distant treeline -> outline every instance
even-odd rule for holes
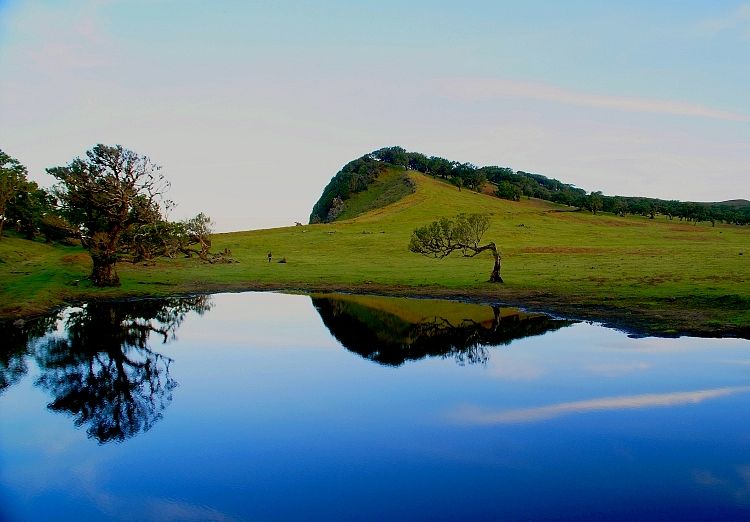
[[[523,196],[537,198],[593,212],[607,212],[619,215],[627,214],[653,217],[660,215],[694,223],[705,222],[744,225],[750,224],[750,202],[742,200],[724,203],[699,203],[641,197],[607,196],[598,191],[589,193],[582,189],[539,174],[517,171],[507,167],[491,166],[479,167],[470,163],[462,163],[415,152],[408,152],[400,146],[381,148],[349,163],[331,180],[314,207],[310,219],[311,223],[334,221],[337,215],[336,209],[353,193],[364,190],[386,167],[393,166],[413,170],[450,182],[458,187],[479,191],[490,181],[495,187],[494,193],[497,197],[517,201]]]

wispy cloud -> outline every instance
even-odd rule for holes
[[[705,34],[713,35],[729,31],[737,31],[745,38],[750,39],[750,3],[744,3],[739,5],[729,12],[723,15],[706,19],[700,24],[700,31]]]
[[[750,385],[740,387],[727,387],[714,389],[660,394],[649,394],[600,398],[580,401],[567,402],[538,407],[497,411],[491,411],[471,406],[462,407],[449,414],[449,418],[457,422],[467,424],[509,424],[540,421],[567,415],[601,411],[677,406],[687,404],[696,404],[704,401],[741,393],[750,392]]]
[[[42,39],[30,39],[19,44],[14,53],[17,59],[27,61],[46,74],[59,74],[63,72],[77,73],[83,70],[90,70],[115,64],[113,43],[106,31],[106,18],[103,13],[109,2],[102,0],[86,0],[75,5],[58,6],[36,5],[23,12],[16,22],[19,27],[34,28],[46,36]]]
[[[703,105],[664,99],[596,94],[573,90],[542,83],[500,79],[474,78],[449,78],[440,82],[438,88],[442,95],[470,101],[483,101],[497,99],[523,99],[617,111],[674,115],[679,116],[709,118],[730,121],[750,122],[750,115],[717,109]]]

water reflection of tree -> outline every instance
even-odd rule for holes
[[[436,313],[427,313],[421,320],[408,320],[408,314],[399,314],[397,305],[391,300],[387,311],[342,298],[328,297],[312,297],[313,304],[331,333],[345,348],[381,365],[398,366],[407,361],[431,357],[452,357],[460,364],[485,363],[489,357],[488,347],[508,344],[517,339],[538,335],[570,325],[573,321],[555,319],[542,314],[529,314],[496,306],[486,308],[482,318],[449,319]],[[475,313],[477,305],[467,305],[467,317]],[[376,302],[377,298],[369,298]]]
[[[87,434],[101,443],[123,440],[150,429],[162,416],[164,410],[171,401],[176,382],[170,375],[171,359],[152,350],[149,345],[150,335],[155,334],[165,343],[175,338],[176,331],[189,311],[197,311],[200,315],[211,308],[210,299],[204,295],[188,298],[156,299],[114,303],[110,302],[91,303],[70,313],[65,320],[65,335],[49,337],[36,348],[36,356],[41,372],[36,384],[54,396],[48,407],[54,411],[67,412],[73,415],[77,426],[87,426]]]
[[[21,379],[28,372],[27,359],[32,341],[43,336],[54,328],[58,318],[55,313],[48,316],[35,318],[30,320],[8,321],[0,322],[0,338],[2,342],[0,349],[0,394]]]

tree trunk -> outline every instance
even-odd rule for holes
[[[91,275],[91,279],[94,286],[101,287],[105,287],[120,286],[120,281],[115,266],[118,259],[117,250],[117,240],[119,236],[119,230],[116,226],[115,230],[108,233],[104,232],[97,232],[84,242],[84,246],[88,249],[93,262],[93,267]]]
[[[91,277],[94,286],[101,287],[105,287],[120,286],[120,282],[119,277],[116,271],[116,265],[114,256],[102,255],[94,255],[92,254],[93,266]]]
[[[492,252],[494,259],[494,265],[490,277],[489,282],[498,283],[502,283],[504,282],[500,274],[501,266],[501,257],[493,241],[489,244],[479,247],[470,246],[464,247],[474,251],[472,257],[486,250],[490,250]]]
[[[494,257],[494,264],[492,272],[490,276],[489,282],[496,282],[503,283],[503,280],[500,274],[501,266],[501,257],[493,242],[491,249],[492,253]]]

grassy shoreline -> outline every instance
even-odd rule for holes
[[[638,336],[740,337],[750,339],[750,326],[728,322],[732,315],[722,300],[718,299],[713,304],[704,300],[689,300],[642,303],[613,298],[601,303],[595,296],[564,296],[532,291],[505,291],[499,296],[494,288],[466,290],[447,288],[438,286],[408,287],[393,285],[371,284],[357,285],[293,283],[287,284],[261,283],[221,283],[205,281],[191,284],[164,284],[156,286],[147,285],[136,291],[126,291],[93,289],[60,295],[50,300],[26,301],[10,308],[3,306],[0,310],[0,321],[31,317],[94,300],[121,300],[255,291],[297,294],[351,294],[430,299],[442,299],[483,304],[497,304],[569,319],[595,322]]]
[[[214,251],[230,250],[237,263],[208,265],[194,259],[159,259],[143,267],[120,263],[121,288],[95,289],[86,280],[91,265],[87,253],[80,248],[53,246],[6,236],[0,242],[0,318],[15,318],[90,299],[129,298],[232,291],[341,292],[454,299],[511,305],[567,317],[601,322],[637,334],[731,336],[750,337],[750,249],[750,227],[682,223],[661,217],[654,220],[633,216],[593,215],[539,200],[507,201],[466,190],[461,191],[426,176],[410,173],[417,190],[399,201],[349,220],[326,224],[218,234],[213,237]],[[412,230],[441,216],[450,216],[462,212],[486,212],[492,215],[492,225],[485,238],[498,244],[503,254],[503,285],[486,283],[492,264],[489,253],[469,260],[460,256],[437,260],[410,253],[407,247]],[[267,261],[268,250],[273,252],[273,263]]]

